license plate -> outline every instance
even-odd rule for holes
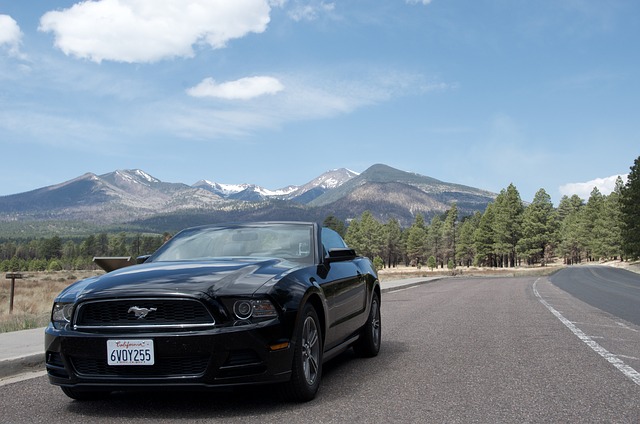
[[[154,365],[154,347],[152,339],[140,339],[138,340],[107,340],[107,353],[108,365]]]

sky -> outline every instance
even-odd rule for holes
[[[594,187],[608,195],[617,176],[627,174],[640,152],[640,24],[640,3],[636,0],[333,0],[0,0],[0,196],[20,193],[70,180],[89,172],[99,175],[122,169],[140,169],[163,181],[192,184],[202,179],[227,184],[253,183],[271,190],[305,184],[329,169],[346,168],[359,172],[379,163],[441,180],[497,192],[513,184],[528,203],[542,187],[556,204],[563,195],[577,194],[586,200]]]

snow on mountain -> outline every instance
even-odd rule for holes
[[[192,187],[201,188],[212,192],[224,198],[228,199],[252,201],[258,201],[262,199],[274,198],[297,201],[299,203],[306,203],[324,192],[324,191],[338,187],[345,182],[359,174],[343,168],[331,170],[325,173],[311,181],[301,186],[290,185],[280,189],[272,190],[253,184],[226,184],[214,182],[207,180],[201,180],[192,185]],[[305,193],[313,191],[313,195],[304,196]]]

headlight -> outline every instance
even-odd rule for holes
[[[70,323],[72,318],[74,304],[65,302],[56,302],[53,306],[51,317],[51,321],[55,324],[62,324],[62,325]]]
[[[273,318],[277,317],[277,311],[274,305],[268,300],[237,300],[233,306],[233,311],[236,317],[241,320],[246,320],[252,318],[259,320]]]

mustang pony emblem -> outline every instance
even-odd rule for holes
[[[135,306],[133,306],[128,309],[128,313],[134,312],[136,318],[139,319],[144,319],[149,313],[157,310],[157,308],[142,308]]]

